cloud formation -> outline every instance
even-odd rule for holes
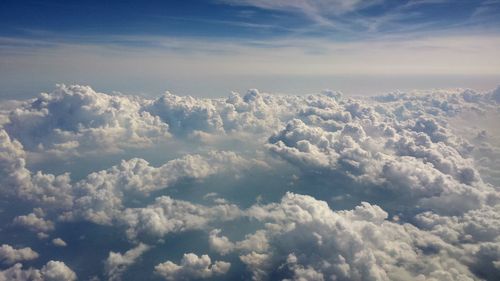
[[[59,261],[55,261],[51,260],[44,265],[40,270],[32,268],[24,269],[21,263],[17,263],[11,267],[7,269],[0,271],[0,280],[3,281],[73,281],[77,280],[76,274],[68,267],[64,263]]]
[[[123,254],[115,252],[110,252],[108,257],[105,263],[105,270],[107,277],[108,275],[108,280],[112,281],[121,280],[122,275],[128,268],[130,266],[135,263],[138,258],[150,248],[148,245],[140,243],[135,247],[127,251]]]
[[[211,258],[207,255],[203,255],[199,258],[196,254],[188,253],[184,254],[180,264],[176,264],[170,261],[166,261],[155,266],[155,273],[167,280],[180,280],[203,279],[225,274],[229,269],[231,264],[223,261],[216,261],[212,264]]]
[[[28,247],[16,249],[11,246],[7,244],[3,244],[0,248],[0,262],[1,262],[8,265],[16,263],[16,262],[32,260],[38,258],[39,254]]]
[[[34,151],[53,152],[57,154],[67,154],[100,150],[112,150],[129,147],[143,147],[151,144],[154,139],[168,138],[168,126],[147,112],[141,111],[141,104],[132,97],[114,96],[97,93],[89,87],[83,86],[70,86],[60,85],[55,91],[49,94],[44,93],[39,97],[26,103],[21,107],[9,113],[9,122],[3,126],[10,135],[20,141],[27,150]]]
[[[252,89],[243,95],[233,93],[226,99],[202,99],[166,94],[156,99],[104,94],[83,86],[59,86],[55,91],[33,100],[16,103],[18,107],[0,111],[0,214],[8,223],[0,229],[7,239],[0,249],[1,270],[0,280],[75,280],[77,275],[87,279],[127,280],[138,276],[134,264],[145,263],[143,278],[163,278],[167,280],[185,280],[205,278],[271,280],[494,280],[500,275],[500,208],[500,190],[495,158],[500,152],[496,122],[499,112],[499,89],[482,93],[467,89],[457,89],[420,92],[396,92],[374,97],[354,98],[332,91],[306,96],[269,95]],[[53,251],[71,252],[81,244],[101,242],[103,252],[94,254],[102,268],[91,272],[86,266],[75,267],[76,273],[62,262],[56,262],[52,252],[44,250],[49,242]],[[96,152],[105,159],[123,158],[107,168],[77,177],[69,173],[80,168],[78,161]],[[127,157],[123,150],[153,146],[162,154],[162,149],[180,150],[160,160],[145,153],[142,157]],[[58,174],[33,169],[35,160],[43,166],[62,159],[68,163],[68,172]],[[95,231],[105,233],[101,241],[88,241]],[[31,265],[35,259],[49,262],[38,270]],[[171,261],[174,253],[186,253],[179,262]],[[479,124],[468,128],[464,120]],[[30,231],[19,237],[22,227]],[[68,265],[80,264],[68,258]],[[169,261],[163,255],[165,249],[169,254]]]

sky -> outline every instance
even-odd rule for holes
[[[459,1],[325,0],[90,1],[0,1],[0,281],[221,281],[228,280],[277,281],[500,281],[500,0]]]
[[[0,3],[0,94],[2,99],[27,97],[52,89],[56,83],[74,83],[91,85],[100,90],[158,96],[167,90],[183,95],[215,97],[225,96],[232,91],[244,92],[250,88],[258,88],[269,92],[301,94],[317,92],[327,88],[342,91],[347,94],[375,94],[400,89],[465,87],[485,90],[494,88],[498,83],[500,75],[500,35],[500,2],[493,0],[443,0],[399,1],[385,0],[363,1],[323,1],[317,0],[291,1],[235,0],[179,1],[149,1],[142,3],[135,1],[24,1],[5,0]]]

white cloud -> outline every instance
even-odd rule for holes
[[[151,167],[147,161],[140,159],[131,159],[109,169],[91,174],[86,178],[76,183],[74,187],[74,207],[63,215],[64,220],[73,220],[77,218],[82,218],[99,224],[108,224],[120,217],[124,207],[122,202],[125,196],[131,197],[135,196],[141,198],[148,196],[151,192],[163,189],[185,180],[201,180],[215,174],[232,171],[237,172],[258,163],[247,160],[232,152],[218,152],[214,151],[205,156],[199,155],[187,155],[179,159],[171,160],[159,167]]]
[[[32,281],[30,280],[39,281],[43,281],[40,271],[36,269],[31,268],[27,269],[22,269],[22,265],[21,263],[17,263],[11,267],[4,270],[0,270],[0,281]]]
[[[241,241],[234,243],[230,241],[227,237],[220,235],[221,231],[220,229],[214,229],[209,234],[209,244],[211,249],[222,255],[225,255],[236,250],[243,251],[251,251],[264,252],[269,248],[269,244],[266,236],[266,232],[261,230],[257,231],[254,233],[245,235],[245,239]]]
[[[66,247],[67,245],[67,243],[63,240],[60,238],[55,238],[52,240],[52,244],[58,247]]]
[[[335,25],[335,22],[328,17],[334,15],[338,16],[349,12],[353,12],[366,7],[383,2],[380,0],[372,0],[368,1],[354,0],[345,1],[341,0],[324,1],[320,0],[294,0],[290,1],[284,0],[271,1],[259,0],[223,0],[219,1],[234,5],[251,6],[263,9],[282,11],[289,11],[302,14],[321,24],[330,25]]]
[[[77,277],[75,273],[68,267],[62,262],[58,261],[53,261],[51,260],[41,269],[41,273],[45,281],[73,281],[77,279]]]
[[[20,141],[27,150],[35,152],[52,153],[59,155],[64,155],[82,152],[93,152],[106,151],[129,147],[145,147],[157,141],[168,137],[168,125],[148,113],[141,110],[140,100],[123,96],[113,96],[95,92],[89,86],[72,86],[58,85],[57,89],[49,94],[43,93],[36,99],[27,102],[21,107],[9,112],[9,122],[3,125],[10,135]]]
[[[17,262],[23,261],[27,261],[35,259],[39,257],[39,254],[28,247],[23,248],[19,248],[17,249],[7,244],[3,244],[0,248],[0,262],[1,262],[8,265],[13,264]]]
[[[288,193],[283,198],[281,202],[264,205],[256,205],[249,209],[249,214],[262,222],[266,222],[265,236],[271,247],[262,251],[242,255],[241,259],[253,273],[255,280],[263,280],[270,272],[278,272],[294,280],[321,280],[325,279],[344,280],[402,280],[422,278],[444,280],[474,280],[474,275],[467,267],[467,257],[462,255],[466,252],[459,247],[455,248],[433,235],[420,230],[413,225],[395,223],[387,220],[388,214],[379,207],[365,202],[351,211],[332,211],[325,202],[307,196]],[[279,266],[286,263],[286,267]]]
[[[203,279],[225,274],[229,269],[231,265],[230,263],[222,261],[216,261],[213,263],[208,255],[203,255],[200,257],[192,253],[184,254],[180,264],[176,264],[170,261],[166,261],[155,266],[155,273],[167,280],[180,280]]]
[[[28,215],[23,215],[15,217],[13,224],[25,227],[34,232],[49,232],[53,230],[54,230],[54,224],[51,220],[46,220],[42,217],[38,217],[35,213],[31,213]]]
[[[360,193],[375,192],[371,189],[389,192],[401,200],[410,200],[409,205],[421,205],[441,212],[459,213],[480,207],[487,202],[497,202],[500,194],[491,186],[482,181],[471,157],[472,146],[464,140],[455,136],[447,127],[447,122],[444,116],[456,114],[462,110],[488,102],[488,97],[469,91],[444,94],[441,98],[439,93],[420,97],[390,96],[378,98],[390,102],[380,103],[358,100],[337,100],[326,97],[316,97],[323,103],[317,104],[312,103],[301,111],[300,118],[290,121],[284,129],[270,138],[269,149],[286,160],[302,168],[305,172],[326,171],[326,177],[332,172],[340,174],[359,184],[364,184],[352,191]],[[460,202],[454,209],[444,202]]]
[[[23,269],[21,263],[17,263],[11,267],[7,269],[0,271],[0,281],[73,281],[77,280],[76,274],[68,267],[64,263],[59,261],[55,261],[51,260],[44,265],[41,270],[35,269],[33,268]]]
[[[500,190],[490,178],[483,178],[481,165],[492,165],[477,158],[476,150],[490,146],[494,152],[496,131],[479,127],[470,129],[477,141],[468,141],[461,137],[452,121],[459,116],[476,119],[497,111],[496,90],[484,93],[461,89],[410,93],[397,92],[373,98],[350,98],[331,91],[309,96],[275,96],[251,90],[245,95],[232,94],[226,99],[198,99],[167,94],[157,99],[114,97],[96,93],[86,87],[70,86],[25,104],[27,129],[0,128],[0,195],[3,202],[28,204],[33,211],[27,214],[2,206],[5,217],[45,238],[44,232],[71,239],[54,224],[87,221],[120,231],[137,246],[123,253],[109,251],[104,270],[105,277],[117,281],[150,248],[139,241],[167,242],[171,235],[193,230],[207,236],[211,251],[231,258],[238,257],[256,281],[276,276],[288,280],[457,280],[493,279],[499,274]],[[31,140],[32,128],[59,128],[67,131],[100,128],[115,141],[127,136],[126,132],[142,135],[140,128],[121,123],[129,117],[140,118],[147,111],[160,127],[169,128],[169,137],[177,141],[191,141],[199,145],[198,154],[179,151],[182,156],[155,167],[142,158],[133,158],[75,181],[66,173],[59,175],[31,171],[29,160],[33,149],[44,155],[49,164],[54,151],[52,134],[42,134],[38,141],[50,144],[42,147],[23,145],[22,137]],[[228,272],[230,264],[222,261],[212,262],[208,255],[186,254],[179,264],[169,261],[157,265],[154,272],[168,280],[217,277]],[[71,280],[77,277],[62,263],[50,262],[41,269],[23,269],[20,263],[0,272],[0,279]],[[6,244],[0,248],[0,255],[7,265],[33,258],[36,253],[30,248],[16,249]],[[200,191],[171,189],[193,180],[201,182],[213,176],[215,180]],[[262,167],[274,178],[268,183],[257,178]],[[117,135],[107,131],[113,123],[125,131]],[[241,196],[258,196],[263,195],[254,205]],[[99,144],[100,135],[90,142],[106,151],[108,146]],[[225,186],[225,176],[236,180],[235,186]],[[145,133],[141,136],[153,143],[157,136]],[[54,124],[56,115],[70,123]],[[230,146],[235,152],[211,150]],[[193,140],[192,135],[202,136],[208,142]],[[51,241],[59,245],[65,244],[59,237]],[[122,112],[121,107],[129,103],[133,106]],[[79,134],[70,141],[84,141]],[[1,231],[20,231],[8,226]],[[86,149],[76,148],[83,158]],[[279,202],[267,201],[284,195]],[[65,116],[72,110],[80,114]],[[114,113],[104,113],[109,106]],[[324,200],[332,203],[335,211]]]
[[[121,280],[123,273],[143,255],[146,251],[150,249],[150,246],[140,243],[135,247],[127,251],[123,254],[115,252],[110,252],[108,257],[105,263],[105,272],[108,277],[108,280],[112,281],[116,281]]]
[[[127,225],[127,236],[132,239],[142,236],[160,238],[169,233],[174,232],[180,232],[195,229],[204,229],[210,223],[214,221],[223,221],[232,220],[242,215],[241,210],[236,205],[228,204],[217,205],[210,207],[203,206],[180,200],[176,200],[166,196],[157,197],[154,203],[143,208],[129,208],[125,210],[121,219],[123,224]]]

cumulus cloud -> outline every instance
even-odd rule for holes
[[[33,175],[26,167],[25,156],[22,146],[19,142],[11,140],[7,133],[0,135],[5,137],[5,142],[1,142],[6,151],[2,155],[2,164],[6,166],[3,188],[9,184],[9,190],[2,190],[4,195],[12,196],[42,204],[41,206],[50,209],[67,210],[60,215],[59,219],[66,220],[73,220],[80,218],[101,224],[109,224],[119,216],[124,207],[122,202],[125,196],[139,196],[146,197],[151,192],[166,188],[183,180],[201,180],[214,174],[231,171],[235,172],[261,163],[243,158],[234,152],[209,152],[206,156],[200,155],[187,155],[181,158],[172,160],[159,167],[153,167],[147,161],[137,158],[131,159],[109,169],[89,174],[87,177],[73,184],[68,174],[56,176],[39,172]],[[14,223],[38,232],[47,232],[54,229],[54,225],[50,220],[46,220],[42,211],[37,214],[33,213],[16,217]]]
[[[229,269],[231,265],[230,263],[222,261],[216,261],[212,264],[211,258],[207,255],[203,255],[199,258],[196,254],[190,253],[186,253],[183,257],[179,265],[169,261],[155,265],[155,273],[167,280],[180,280],[203,279],[225,274]]]
[[[119,219],[124,208],[123,199],[127,196],[146,197],[152,192],[167,188],[184,180],[201,180],[215,174],[230,171],[236,172],[258,163],[247,160],[232,152],[210,152],[207,156],[197,155],[187,155],[179,159],[172,160],[159,167],[153,167],[145,160],[136,158],[123,162],[119,165],[106,170],[90,174],[87,178],[74,184],[74,204],[72,209],[63,215],[64,220],[73,220],[77,218],[82,218],[100,224],[109,224],[114,220]]]
[[[54,230],[54,223],[51,221],[38,216],[34,213],[29,213],[31,214],[18,216],[14,219],[13,223],[20,226],[25,227],[34,232],[49,232],[53,230]]]
[[[55,238],[52,240],[52,244],[58,247],[66,247],[67,245],[67,244],[63,239],[59,238]]]
[[[494,118],[498,112],[498,89],[484,93],[461,89],[420,92],[396,92],[369,98],[350,98],[331,91],[305,96],[269,95],[252,89],[242,96],[234,92],[226,99],[204,99],[167,94],[155,99],[103,94],[83,86],[59,86],[55,91],[32,100],[16,103],[16,108],[0,111],[0,193],[2,216],[13,222],[2,228],[9,235],[0,250],[0,259],[8,268],[0,272],[0,280],[75,280],[77,275],[63,263],[52,261],[40,269],[24,268],[21,263],[37,258],[36,243],[24,248],[11,247],[21,244],[12,238],[21,226],[35,233],[41,238],[60,237],[74,241],[60,224],[98,224],[136,246],[122,254],[106,248],[104,270],[97,278],[121,281],[150,247],[140,242],[165,244],[182,253],[196,250],[169,244],[170,238],[183,239],[183,234],[208,238],[209,253],[228,257],[235,268],[247,267],[247,271],[238,275],[256,280],[495,280],[499,275],[500,189],[492,172],[498,146],[495,128],[473,127],[468,138],[460,134],[460,119]],[[140,148],[167,140],[180,143],[190,142],[190,149],[178,151],[179,156],[157,165],[149,157],[125,159],[106,169],[79,176],[76,181],[69,173],[55,174],[33,171],[32,154],[41,155],[41,163],[49,164],[54,155],[79,155],[97,152],[104,154],[131,147]],[[186,253],[179,263],[168,261],[157,265],[152,273],[167,280],[223,278],[232,264]],[[203,191],[181,190],[190,183],[205,185]],[[61,238],[50,240],[56,246],[66,245]],[[260,195],[256,203],[245,200]],[[28,207],[13,208],[19,201]],[[75,171],[79,165],[68,161]],[[262,169],[267,174],[260,180]]]
[[[141,103],[132,97],[108,95],[96,92],[87,86],[71,86],[59,85],[56,90],[49,94],[44,93],[38,98],[28,102],[23,106],[12,111],[9,115],[9,122],[3,125],[7,132],[22,143],[24,147],[30,151],[39,151],[45,153],[67,154],[100,150],[112,150],[120,148],[137,146],[142,147],[149,145],[156,139],[168,138],[168,125],[162,122],[157,118],[145,111],[141,111]]]
[[[34,280],[39,281],[43,280],[40,271],[36,269],[31,268],[27,269],[23,269],[21,263],[17,263],[11,267],[7,269],[3,270],[0,271],[0,281],[29,281]]]
[[[356,183],[373,186],[371,188],[390,192],[401,200],[410,200],[411,204],[417,204],[443,212],[456,213],[478,208],[487,202],[497,202],[499,193],[482,181],[471,157],[472,146],[465,140],[456,136],[447,128],[444,120],[438,119],[433,115],[438,113],[429,109],[428,100],[433,100],[435,96],[427,96],[423,103],[419,98],[402,103],[397,102],[402,96],[398,95],[380,98],[387,102],[374,105],[370,102],[353,100],[340,101],[327,97],[318,97],[323,99],[322,104],[314,104],[302,110],[299,119],[290,120],[285,128],[270,138],[268,147],[272,152],[308,172],[315,171],[329,171],[349,178]],[[462,97],[473,94],[467,91],[460,94],[449,94],[447,104],[455,100],[454,106],[444,106],[438,102],[429,102],[438,109],[447,113],[454,112],[468,104]],[[443,208],[442,202],[460,201],[459,209]],[[482,102],[486,99],[483,94],[476,99]],[[418,110],[419,106],[427,109],[430,113]],[[364,189],[356,192],[366,192],[366,185]],[[410,114],[403,114],[406,109]]]
[[[74,86],[59,85],[52,93],[42,93],[38,98],[21,103],[17,108],[2,114],[8,121],[3,122],[2,126],[10,138],[20,142],[25,150],[45,156],[54,156],[65,157],[89,153],[115,152],[118,150],[133,147],[143,148],[170,138],[172,133],[178,136],[184,136],[199,132],[218,134],[225,132],[240,132],[249,131],[260,132],[275,129],[281,124],[280,118],[292,114],[294,99],[260,94],[257,90],[252,90],[242,97],[235,92],[227,99],[202,99],[178,96],[168,93],[154,100],[121,95],[110,95],[96,92],[88,86]]]
[[[77,279],[77,277],[75,273],[68,267],[62,262],[58,261],[54,261],[50,260],[41,270],[41,273],[45,281],[73,281]]]
[[[51,260],[44,265],[41,270],[32,268],[24,269],[21,263],[17,263],[11,267],[7,269],[0,271],[0,280],[3,281],[73,281],[77,280],[76,274],[68,267],[64,263],[59,261],[55,261]]]
[[[135,247],[127,251],[123,254],[115,252],[110,252],[108,257],[105,263],[105,271],[109,281],[117,280],[121,280],[122,275],[130,266],[136,262],[138,258],[142,255],[148,250],[150,249],[150,246],[140,243]]]
[[[287,193],[280,202],[266,205],[256,205],[247,210],[249,215],[267,224],[260,239],[270,246],[259,249],[243,249],[240,258],[253,274],[254,280],[264,280],[271,273],[293,280],[393,280],[422,279],[439,280],[475,279],[474,275],[467,266],[467,256],[463,256],[465,250],[447,243],[437,236],[421,230],[410,224],[400,224],[388,220],[388,214],[378,206],[364,202],[352,210],[346,211],[332,211],[326,202],[315,199],[309,196]]]
[[[154,203],[142,208],[132,208],[126,209],[122,217],[123,222],[128,228],[126,232],[129,238],[134,239],[140,236],[160,238],[169,233],[197,229],[202,229],[208,226],[211,222],[232,220],[242,215],[241,211],[236,205],[230,204],[222,204],[209,207],[195,204],[185,201],[173,199],[167,196],[161,196],[156,199]]]
[[[16,263],[16,262],[33,260],[38,258],[39,254],[28,247],[23,248],[19,248],[17,249],[7,244],[3,244],[0,248],[0,262],[1,262],[8,265]]]
[[[0,153],[1,178],[2,187],[0,191],[0,196],[5,197],[17,197],[26,200],[35,201],[39,203],[63,206],[70,204],[71,198],[68,197],[70,186],[70,179],[68,173],[57,176],[50,174],[45,174],[41,172],[33,173],[26,168],[26,154],[21,143],[16,140],[11,138],[5,130],[0,129],[0,140],[1,138]],[[33,221],[34,215],[24,219]]]
[[[236,250],[243,251],[255,251],[259,252],[266,251],[269,247],[265,231],[259,230],[254,233],[245,235],[245,239],[241,241],[234,243],[230,241],[227,237],[220,235],[222,229],[213,229],[209,234],[209,244],[212,249],[213,250],[222,255],[225,255]]]
[[[188,135],[198,131],[215,134],[236,133],[264,133],[278,128],[282,123],[282,119],[288,119],[297,109],[295,106],[299,100],[293,97],[264,95],[255,89],[251,89],[243,96],[237,93],[233,93],[226,99],[199,99],[188,96],[184,97],[173,95],[168,93],[153,101],[146,102],[145,109],[155,116],[159,116],[162,120],[169,124],[171,131],[177,135]]]

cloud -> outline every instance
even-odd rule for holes
[[[63,206],[71,203],[71,198],[68,196],[70,188],[69,182],[70,180],[68,173],[57,176],[50,174],[45,174],[41,172],[33,173],[26,168],[26,154],[21,143],[16,140],[11,138],[5,130],[0,129],[0,139],[2,140],[0,148],[0,164],[2,168],[1,173],[2,178],[1,181],[3,187],[0,191],[0,195],[10,197],[12,196],[49,205],[54,205]],[[29,224],[36,223],[38,217],[34,215],[19,217],[21,224]]]
[[[247,160],[232,152],[220,152],[212,151],[207,156],[197,155],[187,155],[179,159],[171,160],[159,167],[151,167],[147,161],[140,159],[131,159],[109,169],[91,174],[85,179],[76,183],[74,187],[74,203],[73,208],[65,213],[62,218],[66,220],[73,220],[81,218],[100,224],[110,224],[113,220],[120,219],[124,208],[123,203],[124,198],[131,197],[145,198],[152,192],[164,189],[183,181],[196,180],[200,181],[212,175],[231,171],[236,172],[255,165],[252,161]]]
[[[448,87],[456,85],[479,87],[483,90],[496,86],[500,63],[496,55],[499,51],[499,36],[491,32],[471,32],[459,35],[451,31],[437,33],[433,25],[433,30],[417,33],[406,30],[396,35],[383,35],[348,41],[332,40],[332,36],[292,36],[260,39],[250,38],[238,40],[149,36],[103,36],[78,38],[55,34],[56,41],[9,38],[14,44],[4,44],[0,60],[16,67],[0,69],[0,77],[5,93],[14,98],[27,94],[31,97],[42,87],[48,87],[46,81],[73,83],[77,81],[87,81],[102,89],[120,89],[132,92],[163,93],[167,84],[169,89],[181,94],[197,94],[203,96],[220,97],[232,90],[242,91],[256,86],[276,92],[309,93],[328,87],[336,87],[352,94],[373,94],[399,87],[407,89],[420,88]],[[34,85],[26,85],[21,78],[36,74]],[[393,81],[388,78],[396,74],[399,79]],[[92,137],[91,130],[87,130],[90,141]],[[39,47],[47,45],[55,46],[51,48]],[[144,42],[153,47],[144,47]]]
[[[53,222],[49,220],[46,220],[42,217],[38,217],[36,213],[31,213],[28,215],[23,215],[15,217],[13,222],[15,226],[16,225],[20,226],[25,227],[34,232],[48,232],[53,231],[55,227]]]
[[[222,261],[216,261],[213,263],[208,255],[203,255],[199,258],[196,254],[190,253],[186,253],[183,257],[179,265],[169,261],[155,265],[155,273],[167,280],[179,280],[202,279],[208,278],[225,274],[229,269],[231,265],[230,263]]]
[[[467,267],[467,257],[462,255],[467,251],[459,247],[455,248],[434,235],[421,230],[410,224],[401,224],[388,220],[388,214],[378,206],[364,202],[352,210],[340,211],[332,211],[324,201],[317,200],[309,196],[287,193],[280,202],[266,205],[256,205],[248,210],[249,215],[267,224],[262,237],[270,247],[242,254],[240,258],[253,274],[254,280],[262,280],[271,274],[294,280],[325,280],[329,279],[352,280],[388,280],[424,278],[431,279],[436,278],[442,280],[473,279],[474,275]]]
[[[359,193],[389,192],[401,200],[440,212],[459,213],[480,207],[488,202],[497,202],[499,194],[492,186],[483,182],[471,158],[472,145],[463,139],[457,137],[449,130],[444,116],[457,114],[460,110],[465,110],[488,101],[488,95],[479,96],[471,91],[452,93],[440,98],[437,94],[407,99],[403,96],[389,96],[376,99],[391,101],[374,104],[368,101],[348,100],[337,101],[328,97],[316,97],[324,103],[319,105],[312,104],[302,109],[298,119],[291,120],[285,128],[270,138],[268,147],[270,151],[308,172],[324,172],[327,177],[332,173],[341,175],[357,183],[351,187],[352,191]],[[443,208],[443,202],[461,202],[456,209],[449,207]]]
[[[139,196],[145,198],[152,192],[160,190],[185,180],[201,180],[214,174],[231,171],[235,172],[256,165],[261,165],[258,161],[248,160],[233,152],[209,152],[206,156],[198,155],[187,155],[181,158],[172,160],[159,167],[153,167],[145,160],[136,158],[126,161],[122,161],[120,165],[114,166],[109,169],[89,174],[87,177],[73,184],[68,173],[57,176],[40,172],[33,173],[26,168],[26,153],[19,142],[10,138],[7,132],[2,130],[0,135],[3,139],[0,157],[0,164],[4,167],[2,180],[5,186],[9,185],[10,189],[2,189],[2,195],[7,196],[13,196],[39,204],[50,211],[57,210],[60,214],[57,220],[73,220],[80,218],[101,224],[110,224],[121,212],[124,208],[122,200],[127,196]],[[34,231],[45,232],[53,230],[54,226],[52,222],[44,218],[44,213],[41,208],[39,213],[19,216],[15,218],[14,224],[25,226]]]
[[[236,205],[228,204],[222,204],[209,207],[195,204],[185,201],[173,199],[167,196],[157,197],[154,203],[142,208],[129,208],[125,210],[121,218],[122,221],[128,228],[126,232],[129,239],[134,239],[140,236],[161,238],[169,233],[197,229],[203,229],[210,223],[214,221],[226,221],[235,219],[241,215],[241,211]]]
[[[73,281],[77,279],[77,277],[75,273],[68,267],[62,262],[58,261],[54,261],[50,260],[41,270],[41,273],[45,281]]]
[[[479,274],[488,280],[494,280],[500,273],[500,268],[497,266],[500,259],[499,251],[500,247],[500,218],[499,214],[500,206],[498,204],[492,207],[488,206],[477,210],[473,210],[468,212],[462,216],[457,216],[447,217],[428,212],[417,215],[417,226],[434,234],[449,243],[458,247],[462,245],[469,245],[472,247],[464,247],[465,254],[469,259],[468,264],[473,271]]]
[[[11,267],[7,269],[0,271],[0,281],[73,281],[77,280],[76,274],[68,267],[64,263],[59,261],[55,261],[51,260],[44,265],[40,270],[32,268],[23,269],[21,263],[17,263]]]
[[[228,238],[224,236],[220,236],[222,229],[213,229],[209,234],[209,244],[211,249],[222,255],[225,255],[236,250],[241,251],[254,251],[261,252],[266,251],[269,247],[265,231],[257,231],[254,233],[245,235],[245,239],[241,241],[235,243],[231,242]]]
[[[127,251],[123,254],[115,252],[110,252],[108,257],[105,263],[105,271],[109,281],[120,280],[124,272],[133,264],[140,258],[140,256],[150,249],[150,246],[140,243],[135,247]]]
[[[285,1],[280,0],[276,1],[248,0],[222,0],[219,2],[224,2],[232,5],[236,5],[256,7],[261,9],[281,11],[289,11],[304,15],[318,23],[328,25],[333,25],[334,21],[329,18],[329,16],[336,16],[359,10],[383,2],[379,0],[362,1],[358,0],[343,1],[339,0],[329,1],[314,0],[296,1]]]
[[[153,101],[147,104],[145,109],[155,116],[159,116],[164,122],[168,123],[172,132],[177,135],[187,135],[197,131],[200,131],[212,134],[228,134],[257,133],[261,134],[276,129],[282,125],[281,119],[292,114],[296,110],[295,105],[296,99],[290,97],[286,97],[267,95],[263,95],[257,89],[252,89],[242,96],[236,92],[231,93],[227,99],[204,99],[194,98],[190,96],[185,97],[173,95],[168,93]]]
[[[52,244],[58,247],[66,247],[67,245],[67,243],[63,240],[60,238],[55,238],[52,240]]]
[[[0,272],[0,279],[73,280],[77,275],[61,262],[50,262],[40,269],[25,268],[19,263],[33,259],[49,242],[59,245],[66,244],[58,236],[73,242],[64,251],[72,251],[75,241],[96,242],[87,240],[94,228],[103,229],[117,241],[100,240],[105,265],[95,278],[126,279],[126,272],[136,277],[136,263],[150,247],[163,247],[177,253],[208,251],[206,255],[185,254],[180,262],[164,261],[149,272],[167,280],[229,278],[229,262],[211,261],[215,254],[226,257],[236,272],[244,278],[291,280],[494,280],[499,273],[500,191],[493,172],[486,177],[484,167],[494,170],[495,152],[498,146],[495,124],[498,112],[497,89],[482,93],[467,89],[397,92],[369,98],[353,98],[331,91],[305,96],[272,95],[252,90],[243,95],[233,93],[226,99],[203,99],[166,94],[156,99],[105,95],[81,86],[62,86],[59,90],[30,101],[17,103],[27,121],[26,127],[12,127],[13,108],[0,129],[0,199],[3,217],[12,222],[1,229],[7,239],[0,249],[0,258],[9,267]],[[49,145],[29,146],[34,132],[43,128],[66,131],[99,130],[115,142],[126,138],[123,149],[135,144],[126,142],[132,134],[141,135],[149,145],[168,137],[170,141],[154,152],[162,153],[164,149],[178,149],[172,143],[189,143],[161,165],[152,155],[122,160],[108,168],[75,178],[68,173],[56,174],[34,171],[31,154],[38,153],[41,166],[51,164],[56,150],[64,154],[71,152],[52,146],[54,135],[41,131],[37,142]],[[167,134],[159,137],[129,124],[131,116],[153,126],[142,118],[155,121]],[[90,140],[105,160],[113,153],[97,134],[88,139],[76,133],[69,139],[79,142]],[[27,240],[17,234],[18,228],[10,226],[20,226],[51,240]],[[125,241],[136,245],[127,251],[115,253],[112,244]],[[84,159],[92,149],[90,145],[76,148],[79,159]],[[63,230],[70,226],[82,227],[77,241],[73,232]],[[78,171],[80,163],[68,161],[68,170]],[[115,125],[122,128],[120,134],[107,130]],[[176,240],[188,241],[190,249]],[[30,246],[17,249],[9,245]]]
[[[140,110],[141,104],[133,98],[121,96],[113,96],[95,92],[89,86],[72,86],[58,85],[55,91],[49,94],[43,93],[37,98],[10,112],[9,117],[9,122],[4,125],[5,130],[13,137],[22,143],[24,148],[30,151],[43,151],[44,153],[67,154],[82,152],[93,152],[111,150],[130,147],[144,147],[164,138],[168,138],[168,125],[146,112]]]
[[[13,280],[18,281],[39,280],[43,280],[40,271],[36,269],[31,268],[27,269],[22,269],[22,264],[18,263],[7,269],[3,270],[0,271],[0,281],[9,281]]]
[[[0,248],[0,262],[1,262],[8,265],[16,263],[16,262],[33,260],[38,258],[39,254],[28,247],[16,249],[11,246],[7,244],[3,244]]]

